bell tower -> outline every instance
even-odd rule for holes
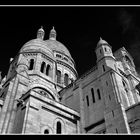
[[[127,124],[127,120],[125,119],[123,115],[118,116],[113,114],[116,114],[113,112],[120,112],[120,114],[124,114],[126,118],[126,114],[124,112],[124,108],[121,103],[120,100],[120,94],[121,94],[119,89],[117,90],[116,86],[120,87],[119,86],[120,84],[119,82],[121,78],[117,73],[117,64],[116,59],[113,54],[112,52],[112,48],[106,41],[101,38],[100,39],[95,50],[97,58],[98,78],[99,76],[100,82],[100,84],[103,96],[104,96],[104,103],[105,105],[104,116],[106,123],[106,130],[107,132],[116,133],[122,129],[121,131],[125,133],[127,132],[128,133],[130,132],[129,128]],[[114,123],[117,121],[118,122],[119,120],[119,125]]]
[[[97,46],[95,50],[96,55],[97,59],[97,64],[99,68],[101,74],[105,72],[106,70],[111,69],[109,68],[115,69],[115,57],[114,57],[112,52],[112,48],[106,41],[101,38],[100,37],[99,43],[98,41]]]
[[[100,39],[98,43],[97,42],[97,46],[95,50],[97,58],[97,62],[101,60],[102,58],[107,57],[113,57],[112,51],[112,47],[104,40],[100,37]]]

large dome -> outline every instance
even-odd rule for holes
[[[49,40],[51,39],[45,40],[37,39],[33,39],[24,44],[20,51],[20,52],[24,52],[25,50],[29,50],[33,48],[40,49],[43,51],[48,51],[46,52],[51,51],[54,52],[52,51],[57,51],[62,53],[66,55],[71,58],[72,58],[71,55],[68,50],[63,44],[56,40]]]
[[[29,50],[35,48],[33,49],[37,48],[35,49],[41,49],[42,51],[46,51],[46,52],[50,51],[52,53],[54,51],[56,51],[64,54],[71,58],[72,58],[71,55],[68,50],[63,44],[56,40],[56,33],[54,29],[55,28],[53,28],[50,33],[50,38],[47,40],[43,40],[44,34],[43,30],[41,29],[38,30],[37,38],[35,39],[33,39],[24,44],[20,51],[21,52],[25,52],[23,51]],[[42,35],[41,33],[42,31]]]
[[[59,51],[59,52],[63,53],[68,56],[71,57],[71,55],[68,50],[63,44],[56,40],[49,40],[51,39],[45,41],[45,42],[48,48],[49,48],[54,51],[55,49],[55,51]]]

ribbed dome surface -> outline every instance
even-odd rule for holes
[[[47,45],[51,50],[55,50],[63,53],[70,57],[71,57],[71,55],[68,50],[63,44],[56,40],[47,40],[45,41]]]
[[[36,39],[31,40],[24,44],[20,51],[21,52],[23,52],[25,50],[32,49],[33,46],[34,50],[36,45],[36,49],[39,48],[37,49],[42,49],[44,51],[49,51],[47,50],[53,51],[57,51],[62,53],[70,57],[71,58],[72,58],[68,50],[63,44],[56,40],[50,40],[52,39],[44,40],[38,38]]]

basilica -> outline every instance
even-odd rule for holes
[[[57,40],[57,34],[54,27],[50,30],[49,39],[44,40],[45,34],[43,27],[41,27],[37,32],[36,38],[30,40],[23,45],[16,56],[10,59],[9,71],[5,77],[0,79],[0,134],[127,134],[140,133],[140,77],[137,72],[132,57],[127,50],[123,47],[112,53],[112,48],[106,41],[101,38],[95,47],[93,46],[96,56],[96,65],[81,76],[79,78],[76,69],[76,65],[69,51],[66,46]]]

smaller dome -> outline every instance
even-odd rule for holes
[[[54,27],[53,25],[53,29],[51,29],[49,37],[50,40],[56,40],[56,32],[54,28]]]
[[[37,38],[39,38],[43,40],[44,39],[45,31],[44,32],[43,27],[42,25],[40,29],[38,29],[37,34]]]

